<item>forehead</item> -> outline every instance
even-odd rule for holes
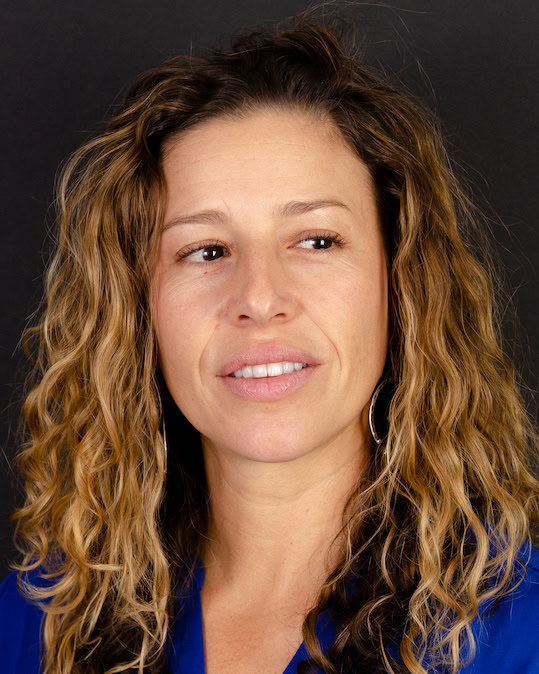
[[[285,109],[262,109],[238,118],[220,117],[203,122],[170,140],[165,146],[163,156],[163,169],[170,201],[193,202],[211,196],[221,198],[237,195],[244,191],[259,194],[261,198],[273,198],[281,200],[284,192],[290,193],[291,199],[306,195],[297,193],[313,191],[320,197],[320,189],[328,195],[340,190],[340,194],[360,192],[372,193],[372,183],[369,169],[346,142],[338,129],[332,122],[302,111]]]

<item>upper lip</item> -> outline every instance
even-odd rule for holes
[[[286,361],[305,363],[309,365],[317,365],[318,363],[314,357],[308,352],[282,344],[265,345],[253,346],[242,352],[235,355],[224,364],[219,372],[219,376],[226,376],[244,367],[268,363],[274,363]]]

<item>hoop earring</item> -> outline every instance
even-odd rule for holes
[[[164,416],[162,421],[163,429],[162,433],[163,437],[163,441],[165,453],[165,465],[164,470],[166,476],[167,471],[168,455],[168,451],[167,440],[165,423]]]
[[[374,406],[379,393],[385,382],[381,382],[376,389],[371,399],[369,411],[369,425],[371,433],[376,444],[378,446],[381,444],[382,440],[377,434],[374,425]]]

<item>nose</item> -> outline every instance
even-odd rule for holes
[[[261,246],[255,247],[242,260],[238,260],[233,279],[228,310],[231,323],[238,325],[256,325],[262,327],[272,324],[286,322],[292,319],[298,311],[297,302],[294,297],[294,285],[286,271],[283,263],[276,254]]]

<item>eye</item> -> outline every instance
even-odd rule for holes
[[[201,263],[210,262],[221,257],[215,255],[216,249],[225,249],[225,246],[217,241],[215,241],[190,246],[177,254],[176,259],[180,261],[186,258],[193,258],[195,253],[208,250],[212,251],[209,256],[204,256],[202,252],[202,259],[192,260],[196,263]]]
[[[327,232],[321,234],[311,235],[303,239],[300,243],[307,241],[321,241],[322,243],[321,248],[316,248],[313,250],[331,250],[336,247],[341,247],[344,243],[343,239],[338,234],[334,234]]]
[[[214,240],[200,244],[195,244],[186,248],[177,254],[176,259],[179,261],[189,258],[196,264],[205,264],[219,259],[222,257],[228,257],[228,253],[224,255],[217,254],[219,250],[227,250],[226,246],[218,241]],[[320,246],[311,250],[323,252],[330,252],[335,248],[341,247],[345,245],[345,241],[340,235],[328,232],[310,234],[297,243],[312,242],[322,242]],[[200,253],[198,259],[194,259],[196,253]],[[209,251],[209,254],[205,255],[204,251]]]

